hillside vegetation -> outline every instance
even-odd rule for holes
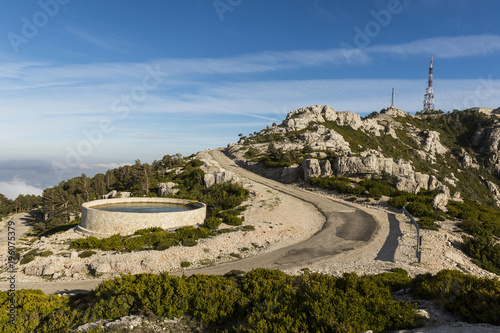
[[[496,115],[489,115],[471,110],[410,115],[394,108],[373,113],[363,119],[350,111],[338,112],[327,106],[313,106],[292,111],[282,123],[240,138],[238,143],[230,145],[228,151],[238,160],[252,169],[284,182],[301,182],[305,179],[312,185],[349,195],[351,199],[362,198],[379,200],[383,197],[388,197],[388,203],[398,209],[405,206],[411,214],[420,218],[418,222],[422,228],[438,230],[435,220],[458,219],[462,221],[459,225],[465,232],[463,250],[481,267],[500,274],[500,144],[500,123]],[[441,201],[436,201],[439,194]]]
[[[399,329],[408,329],[422,326],[424,322],[415,311],[415,305],[393,299],[390,292],[411,288],[415,298],[434,299],[446,309],[471,324],[480,322],[500,325],[500,281],[469,276],[456,271],[443,271],[434,276],[427,274],[411,279],[404,270],[395,269],[390,273],[361,277],[353,273],[345,274],[339,278],[322,274],[305,272],[300,276],[291,276],[277,270],[259,269],[248,272],[242,277],[230,275],[224,277],[200,275],[177,277],[165,273],[157,275],[150,274],[126,275],[104,282],[93,291],[71,297],[47,296],[36,290],[16,290],[17,313],[15,326],[8,322],[7,309],[10,304],[7,291],[0,293],[0,324],[4,332],[66,332],[79,325],[104,319],[113,319],[133,314],[148,313],[163,318],[191,317],[204,328],[224,332],[359,332],[370,330],[377,332]]]

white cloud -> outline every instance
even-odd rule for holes
[[[4,194],[8,198],[13,200],[13,199],[17,198],[20,194],[27,195],[29,194],[40,195],[43,193],[43,189],[33,186],[18,178],[14,178],[13,180],[9,181],[0,181],[0,193]]]
[[[368,53],[372,53],[389,54],[394,56],[401,55],[408,55],[431,54],[443,58],[455,58],[490,54],[500,52],[500,36],[496,35],[485,34],[483,35],[462,36],[452,37],[438,37],[414,41],[397,45],[377,45],[364,49]]]

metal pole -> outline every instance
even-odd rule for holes
[[[406,216],[410,218],[411,222],[415,225],[417,233],[417,245],[416,254],[419,264],[421,261],[421,253],[420,249],[421,241],[422,240],[420,236],[419,228],[418,224],[413,217],[406,209],[407,208],[403,207],[403,211]]]

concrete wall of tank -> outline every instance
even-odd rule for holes
[[[137,230],[152,227],[160,227],[164,229],[174,229],[185,226],[193,226],[203,224],[206,214],[206,205],[197,201],[189,204],[193,209],[176,212],[156,213],[137,213],[113,212],[95,209],[94,207],[99,205],[117,203],[134,203],[143,202],[184,204],[190,202],[190,200],[167,198],[118,198],[112,199],[98,200],[87,202],[82,205],[82,220],[76,229],[86,234],[97,236],[109,236],[114,234],[129,235],[133,234]]]

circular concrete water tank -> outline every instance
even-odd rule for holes
[[[174,229],[185,226],[194,226],[203,224],[206,214],[206,205],[200,202],[192,202],[191,200],[168,198],[115,198],[85,202],[82,206],[82,220],[76,229],[86,234],[98,236],[110,236],[114,234],[129,235],[133,234],[136,230],[153,227],[160,227],[164,229]],[[159,212],[121,211],[111,211],[103,210],[103,207],[112,205],[119,206],[139,206],[142,204],[149,204],[159,206],[179,206],[178,211]]]

